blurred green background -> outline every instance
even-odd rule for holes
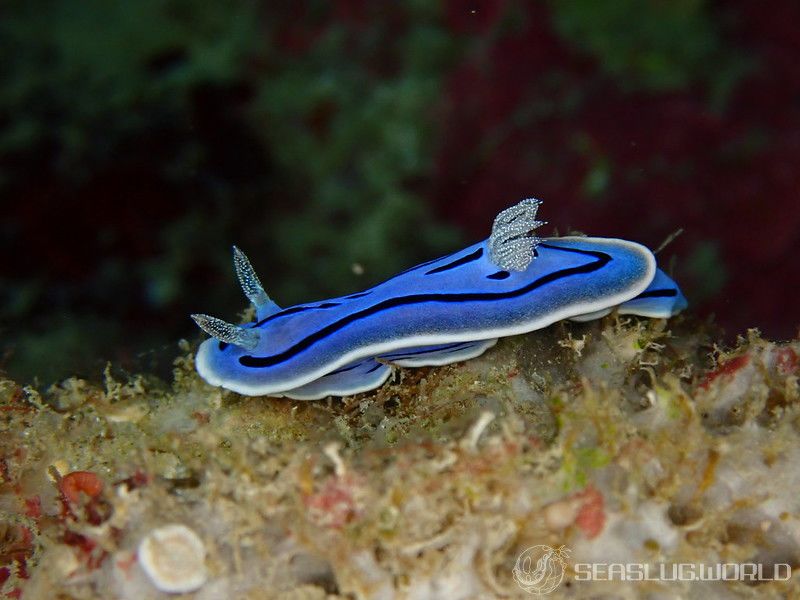
[[[785,283],[800,274],[787,258],[800,232],[800,107],[799,44],[790,26],[800,15],[796,3],[778,0],[767,14],[758,2],[658,1],[559,2],[309,1],[284,2],[171,0],[41,0],[35,3],[6,1],[0,26],[0,173],[2,269],[0,273],[1,368],[22,381],[47,383],[75,373],[96,378],[108,359],[127,369],[167,372],[179,338],[200,339],[187,314],[204,311],[231,320],[245,304],[231,268],[230,247],[234,242],[248,253],[271,296],[283,306],[355,291],[413,264],[487,235],[495,212],[529,195],[545,199],[542,216],[561,233],[572,227],[591,234],[628,237],[655,247],[679,226],[687,232],[663,253],[699,314],[713,313],[732,334],[757,325],[773,336],[794,336],[799,318],[786,299]]]

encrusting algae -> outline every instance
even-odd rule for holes
[[[334,401],[306,402],[244,397],[204,384],[194,371],[188,345],[176,361],[173,385],[142,376],[121,383],[107,370],[104,387],[73,378],[44,392],[1,381],[2,447],[0,500],[3,519],[0,580],[5,596],[28,598],[164,598],[177,591],[194,598],[358,599],[529,598],[537,589],[520,582],[522,559],[533,546],[549,547],[550,553],[527,564],[554,586],[549,598],[782,598],[800,594],[800,586],[790,572],[800,564],[799,342],[771,343],[752,331],[730,351],[718,350],[707,327],[684,318],[667,321],[612,317],[590,324],[561,324],[503,341],[479,359],[445,367],[402,370],[379,390]],[[660,565],[676,565],[759,564],[764,581],[741,581],[609,580],[610,563],[645,564],[656,574]],[[185,564],[158,559],[159,540],[178,543],[186,552]],[[587,582],[586,563],[601,565]],[[563,562],[563,578],[554,568],[556,558]]]

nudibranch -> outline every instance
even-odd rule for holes
[[[527,199],[501,212],[496,218],[489,238],[446,256],[417,265],[369,289],[341,297],[283,308],[270,299],[246,256],[234,247],[234,266],[245,295],[256,306],[256,320],[239,326],[202,314],[191,315],[197,324],[212,337],[199,346],[195,366],[204,381],[246,395],[273,395],[305,400],[354,394],[376,388],[386,381],[394,366],[411,367],[448,364],[478,356],[495,344],[498,338],[535,331],[562,319],[585,320],[602,317],[616,308],[620,313],[667,318],[683,309],[687,302],[674,282],[657,267],[653,252],[638,243],[614,238],[578,237],[538,238],[533,231],[545,223],[535,220],[540,201]]]

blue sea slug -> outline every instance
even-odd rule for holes
[[[601,317],[616,308],[621,313],[668,318],[686,307],[685,299],[673,281],[658,269],[652,251],[637,243],[618,239],[583,237],[538,238],[533,231],[544,223],[535,220],[540,201],[528,198],[497,215],[489,238],[450,255],[417,265],[363,292],[282,309],[269,298],[245,255],[234,247],[234,265],[244,293],[256,308],[256,321],[239,326],[202,314],[191,315],[198,325],[212,337],[201,344],[196,357],[197,371],[209,383],[247,395],[272,395],[307,400],[357,393],[378,387],[388,378],[394,366],[411,367],[446,364],[479,356],[501,337],[531,332],[563,319],[584,320]]]

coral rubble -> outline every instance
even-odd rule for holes
[[[772,343],[752,331],[731,350],[718,349],[707,326],[679,318],[671,322],[610,317],[594,323],[561,325],[503,341],[480,359],[441,368],[401,370],[376,392],[318,403],[243,397],[204,384],[194,372],[188,345],[176,362],[172,385],[142,375],[120,382],[107,370],[103,386],[72,378],[43,392],[0,381],[1,428],[0,497],[2,519],[1,592],[22,598],[161,598],[180,590],[195,598],[360,599],[528,598],[533,593],[518,585],[521,555],[536,545],[553,549],[537,566],[548,565],[553,598],[781,598],[800,593],[800,585],[790,572],[800,564],[800,404],[798,396],[800,342]],[[614,568],[599,569],[587,582],[583,565],[644,564],[654,572],[665,565],[759,564],[763,575],[781,574],[773,581],[675,581],[669,568],[663,580],[607,581]],[[165,536],[186,550],[186,562],[160,559]],[[553,557],[563,560],[563,580],[554,578]]]

